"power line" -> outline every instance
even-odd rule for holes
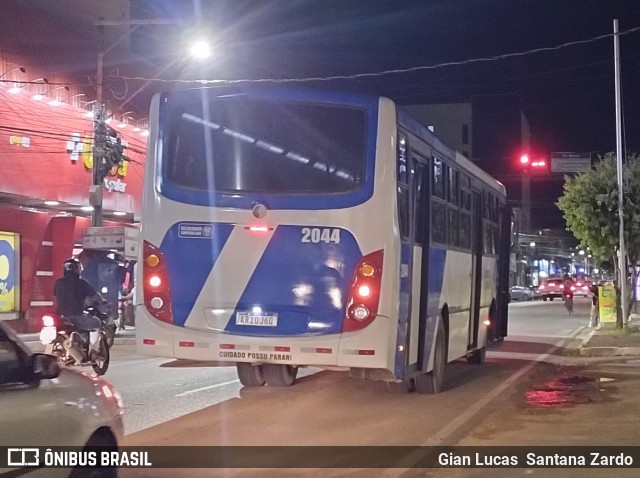
[[[550,47],[543,47],[524,51],[458,61],[445,62],[434,65],[425,65],[402,69],[396,69],[347,75],[338,75],[323,77],[289,78],[279,79],[271,78],[226,80],[218,79],[214,80],[202,79],[168,79],[121,76],[114,76],[115,78],[162,83],[200,84],[205,85],[212,84],[265,83],[285,83],[319,81],[348,80],[383,76],[392,74],[407,73],[419,71],[440,69],[444,67],[466,65],[475,63],[501,61],[505,59],[525,56],[543,52],[554,51],[578,45],[591,43],[610,38],[616,35],[621,36],[626,35],[640,31],[640,27],[635,27],[622,32],[604,34],[588,39],[569,42]]]

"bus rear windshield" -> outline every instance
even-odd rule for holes
[[[177,186],[191,189],[226,193],[307,194],[344,193],[358,190],[364,176],[366,117],[365,111],[354,107],[286,102],[273,102],[250,100],[244,97],[218,98],[205,104],[200,102],[174,108],[170,118],[163,172],[166,179]]]

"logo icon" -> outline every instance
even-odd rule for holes
[[[39,466],[39,448],[7,448],[7,465],[11,467],[18,467]]]

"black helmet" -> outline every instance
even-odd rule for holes
[[[65,260],[63,264],[63,273],[66,277],[66,275],[73,274],[79,277],[82,272],[82,266],[79,260],[75,258],[70,258]]]

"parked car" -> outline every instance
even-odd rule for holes
[[[520,300],[525,301],[532,300],[535,296],[534,288],[522,286],[512,286],[509,291],[510,297],[510,301],[518,301]]]
[[[534,300],[538,300],[542,299],[542,295],[538,287],[532,287],[531,289],[533,293],[533,295],[532,299]]]
[[[555,298],[561,298],[564,287],[563,283],[563,279],[548,279],[545,283],[541,284],[538,288],[542,297],[542,301],[547,301],[547,299],[551,301]]]
[[[575,286],[574,295],[576,296],[580,296],[589,297],[590,293],[590,288],[591,282],[587,281],[583,281],[577,280],[574,285]]]
[[[21,447],[38,446],[42,447],[69,446],[81,448],[85,446],[101,446],[116,450],[123,436],[122,403],[120,396],[113,386],[103,378],[76,371],[59,365],[56,357],[39,353],[32,353],[24,343],[7,327],[0,320],[0,447]],[[11,475],[32,476],[31,471],[38,476],[69,476],[72,470],[59,468],[12,468]],[[116,477],[117,469],[76,469],[74,476],[85,475],[107,477]],[[44,464],[44,454],[40,454],[40,464]]]

